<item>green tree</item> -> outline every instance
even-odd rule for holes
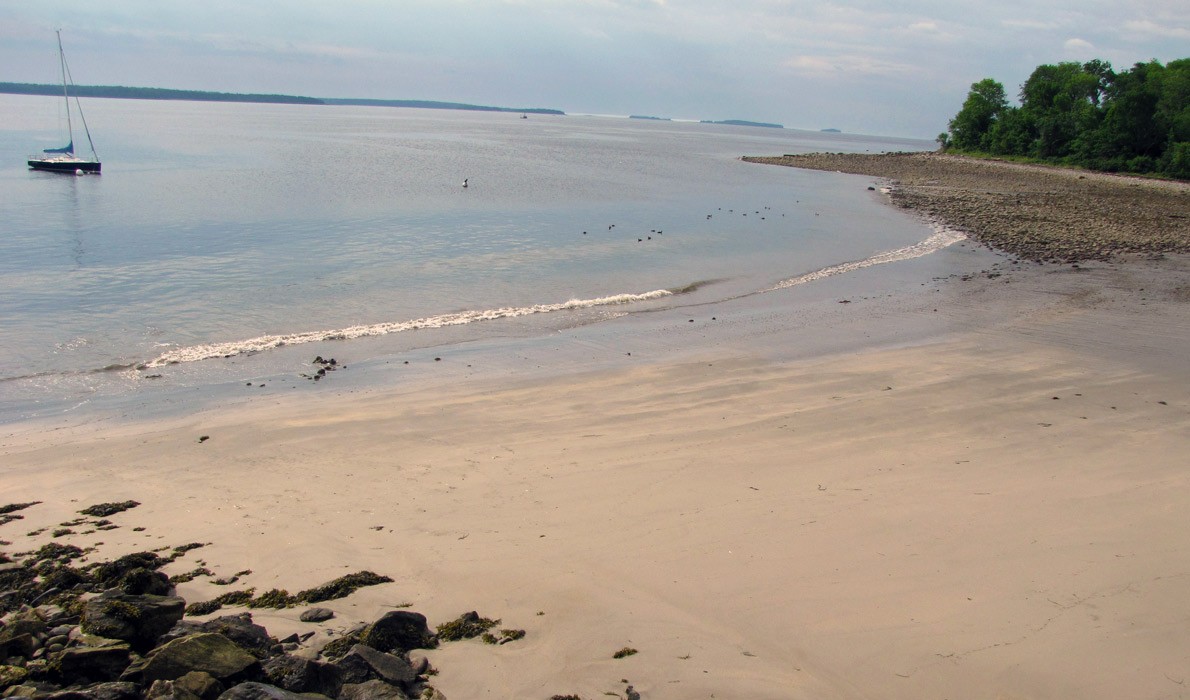
[[[1009,106],[1000,83],[988,78],[974,84],[961,109],[949,123],[949,133],[938,136],[941,147],[1000,155],[1020,155],[1111,171],[1154,172],[1190,180],[1190,57],[1163,64],[1156,61],[1135,64],[1131,69],[1116,73],[1108,62],[1096,59],[1083,64],[1072,62],[1038,66],[1020,88],[1020,107]]]
[[[981,150],[984,146],[984,139],[996,121],[1008,105],[1005,91],[1002,84],[990,78],[986,78],[973,84],[960,112],[949,122],[950,142],[952,146],[961,150]]]
[[[1038,66],[1021,88],[1020,99],[1025,118],[1031,123],[1034,134],[1031,155],[1043,158],[1060,158],[1068,155],[1076,148],[1076,140],[1079,135],[1095,129],[1102,118],[1099,104],[1108,86],[1106,82],[1111,76],[1110,65],[1099,60],[1083,65],[1072,62]]]

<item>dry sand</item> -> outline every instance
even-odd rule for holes
[[[396,579],[328,604],[339,616],[319,627],[339,631],[405,603],[440,624],[472,608],[528,635],[504,647],[457,641],[429,654],[440,672],[431,682],[449,698],[542,698],[571,693],[593,700],[633,684],[644,698],[1190,698],[1190,357],[1190,257],[1070,267],[1037,266],[946,284],[968,288],[964,303],[1004,309],[995,322],[920,344],[784,362],[740,352],[527,381],[461,382],[406,390],[267,401],[165,421],[10,427],[0,437],[4,502],[43,500],[0,531],[18,552],[52,540],[24,533],[67,520],[89,503],[134,499],[144,505],[111,518],[122,528],[73,538],[107,557],[151,547],[211,542],[172,565],[172,574],[204,562],[220,576],[251,568],[239,586],[300,590],[364,568]],[[309,628],[294,609],[254,614],[275,636]],[[178,589],[191,602],[225,592],[202,577]],[[957,319],[969,311],[944,299],[938,315]],[[627,645],[640,653],[617,661],[611,654]]]

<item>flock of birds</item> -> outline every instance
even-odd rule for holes
[[[752,214],[760,217],[760,220],[766,220],[771,211],[771,207],[766,206],[761,210],[753,210]],[[643,243],[647,240],[652,240],[652,235],[643,235],[637,239],[637,242]],[[659,236],[663,234],[663,230],[659,229],[650,229],[649,234],[654,234]],[[465,178],[462,182],[462,188],[469,188],[469,178]],[[609,224],[607,230],[611,231],[616,228],[616,224]],[[706,220],[711,220],[713,217],[713,213],[706,213]],[[741,214],[744,218],[748,216],[748,212],[742,210]],[[727,214],[734,214],[736,210],[729,208]],[[583,230],[581,235],[588,235],[588,231]],[[723,210],[721,207],[716,210],[722,214]],[[784,218],[784,212],[779,215]],[[794,203],[800,203],[799,199]],[[819,215],[816,211],[815,216]]]

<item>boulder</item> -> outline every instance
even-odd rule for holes
[[[288,655],[282,655],[274,658],[265,663],[263,668],[266,680],[276,686],[292,692],[301,693],[316,693],[333,698],[337,696],[344,682],[344,673],[336,665]]]
[[[333,611],[327,608],[321,607],[314,607],[306,610],[300,614],[299,619],[304,622],[320,622],[331,619],[335,616]]]
[[[245,612],[240,614],[223,616],[203,622],[200,626],[202,631],[221,634],[229,639],[258,658],[266,658],[271,650],[277,643],[268,633],[265,627],[254,624],[251,613]]]
[[[155,641],[182,618],[186,601],[179,597],[146,594],[140,595],[123,594],[117,591],[108,591],[88,601],[85,605],[81,627],[83,633],[127,641],[137,650],[145,650],[152,647]]]
[[[141,673],[145,683],[157,680],[174,680],[194,671],[203,671],[220,680],[241,680],[260,677],[260,667],[258,659],[221,634],[213,633],[202,633],[169,641],[155,650],[144,665]]]
[[[409,700],[409,697],[402,689],[379,680],[375,679],[361,683],[344,685],[337,700]]]
[[[429,629],[424,615],[412,611],[396,610],[387,613],[367,627],[360,635],[360,643],[382,652],[396,652],[401,653],[420,648],[436,648],[437,640]]]
[[[26,612],[17,617],[8,620],[0,630],[0,656],[22,656],[28,658],[39,646],[38,637],[48,634],[48,627],[45,621],[32,612]]]
[[[208,673],[201,671],[192,671],[173,681],[176,686],[186,689],[203,700],[214,700],[226,690],[220,682]]]
[[[184,687],[177,685],[175,681],[165,680],[155,680],[151,685],[144,695],[145,700],[201,700],[200,697]]]
[[[59,654],[55,663],[57,674],[65,686],[88,682],[116,681],[131,662],[131,649],[126,642],[104,646],[78,646],[65,649]]]
[[[372,679],[379,679],[391,684],[403,686],[416,680],[417,675],[411,664],[404,657],[382,652],[365,645],[357,644],[340,660],[335,665],[343,671],[345,683],[360,683]]]
[[[218,700],[311,700],[321,697],[317,695],[301,695],[273,686],[257,682],[243,682],[229,689],[219,696]]]

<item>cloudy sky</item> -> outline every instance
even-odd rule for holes
[[[1102,58],[1121,69],[1152,58],[1165,62],[1190,55],[1190,3],[1185,0],[818,0],[45,0],[0,0],[0,82],[57,82],[53,29],[61,27],[75,79],[80,84],[143,86],[315,96],[437,100],[516,107],[551,107],[573,113],[636,114],[695,119],[745,119],[813,129],[832,127],[850,132],[934,138],[958,109],[971,83],[988,76],[1001,81],[1012,96],[1037,64]]]

